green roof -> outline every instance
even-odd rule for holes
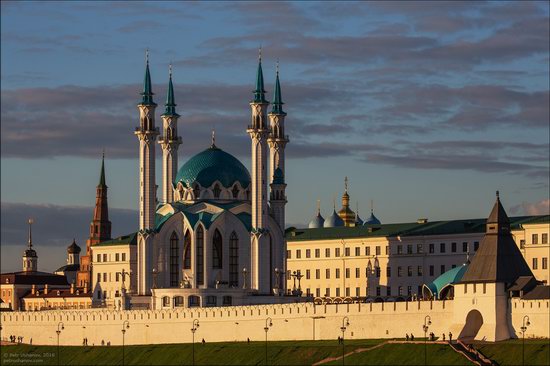
[[[267,103],[267,102],[265,98],[264,81],[261,61],[261,57],[259,60],[256,79],[256,89],[252,92],[254,93],[254,97],[253,102],[258,103]]]
[[[149,63],[147,58],[146,67],[144,81],[143,92],[141,93],[142,97],[141,105],[149,105],[156,106],[156,103],[154,103],[153,98],[154,93],[152,91],[152,86],[150,73],[149,68]]]
[[[353,227],[337,227],[305,229],[295,229],[286,233],[287,240],[292,242],[299,241],[323,240],[374,237],[416,236],[431,235],[444,235],[474,233],[484,233],[485,229],[486,219],[467,219],[463,220],[458,220],[438,221],[423,223],[411,222],[413,223],[402,223],[375,225],[368,225]],[[550,215],[545,215],[541,216],[530,216],[512,217],[510,220],[512,230],[519,229],[522,224],[545,223],[550,222]]]
[[[274,92],[274,97],[272,105],[273,105],[271,112],[273,114],[286,115],[282,108],[283,104],[281,94],[281,90],[279,78],[279,74],[278,69],[276,75],[276,80]]]
[[[250,184],[251,180],[249,172],[243,164],[236,158],[230,154],[214,146],[213,146],[190,158],[178,171],[174,185],[181,181],[184,186],[193,187],[193,183],[197,182],[203,187],[210,187],[215,181],[219,181],[224,187],[228,188],[232,187],[235,182],[239,182],[243,188],[247,188]]]
[[[440,298],[440,294],[443,289],[449,285],[455,284],[461,280],[465,272],[468,267],[468,264],[463,264],[462,266],[456,267],[450,270],[445,272],[435,279],[431,284],[425,285],[432,293],[435,298]]]
[[[129,234],[118,237],[114,239],[101,242],[93,246],[105,246],[126,245],[136,245],[137,243],[137,232],[136,232]]]
[[[171,72],[170,72],[168,89],[166,102],[165,105],[165,111],[162,116],[174,116],[179,117],[179,114],[176,113],[175,107],[176,107],[173,87],[172,76]]]

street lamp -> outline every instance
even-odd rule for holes
[[[192,364],[195,365],[195,359],[194,342],[194,335],[199,326],[199,321],[198,319],[194,319],[193,321],[191,330],[192,334]]]
[[[269,328],[273,325],[272,323],[272,319],[269,317],[268,317],[265,322],[265,328],[264,326],[265,334],[265,364],[268,365],[268,343],[268,334]]]
[[[428,314],[427,316],[426,314],[423,327],[425,338],[425,361],[425,365],[427,365],[427,332],[429,328],[429,325],[431,325],[431,318]]]
[[[129,329],[129,321],[127,320],[123,322],[121,333],[122,331],[122,365],[124,366],[125,360],[125,353],[124,349],[125,343],[125,334],[127,329]]]
[[[60,365],[60,348],[59,344],[60,334],[63,329],[64,331],[64,326],[63,322],[59,322],[57,328],[56,332],[57,336],[57,351],[58,365]]]
[[[346,316],[345,316],[342,321],[342,327],[340,328],[342,332],[342,365],[344,365],[345,350],[344,339],[344,335],[347,328],[350,324],[349,322],[349,318]]]
[[[527,328],[530,324],[529,318],[526,314],[523,318],[523,324],[521,328],[523,340],[522,341],[522,365],[525,365],[525,354],[524,350],[525,346],[525,333],[527,329]]]

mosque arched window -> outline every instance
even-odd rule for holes
[[[232,191],[232,195],[234,199],[238,198],[239,189],[237,185],[235,184],[233,187]]]
[[[174,287],[178,286],[179,280],[179,265],[178,261],[179,243],[179,239],[176,233],[174,231],[170,238],[170,287]]]
[[[196,237],[196,267],[197,285],[204,285],[204,252],[203,254],[204,246],[204,231],[203,227],[199,225],[197,230]]]
[[[195,184],[194,189],[193,187],[193,191],[194,199],[197,200],[198,200],[200,196],[200,188],[198,184]]]
[[[223,256],[222,249],[222,237],[219,231],[216,229],[214,233],[213,240],[213,268],[222,268],[222,254]]]
[[[238,252],[238,247],[239,243],[237,234],[233,231],[230,236],[229,243],[229,286],[238,287],[239,273],[238,261],[239,257]]]
[[[216,184],[213,189],[214,198],[220,198],[221,189],[220,188],[218,184]]]
[[[186,269],[191,269],[191,237],[189,231],[187,231],[184,237],[184,242],[183,263],[183,268]]]

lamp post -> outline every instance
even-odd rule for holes
[[[344,358],[345,358],[345,354],[344,335],[347,328],[350,324],[349,322],[349,318],[346,316],[345,316],[342,321],[342,327],[340,328],[342,332],[342,365],[346,364],[345,363]]]
[[[125,362],[125,349],[124,351],[125,343],[125,334],[127,329],[129,329],[129,321],[127,320],[123,322],[121,333],[122,331],[122,365],[124,366]]]
[[[526,314],[523,318],[523,324],[521,328],[522,334],[522,339],[523,337],[522,344],[522,365],[525,365],[525,354],[524,350],[525,346],[525,333],[527,329],[527,325],[528,327],[530,324],[529,318]]]
[[[195,365],[195,359],[194,342],[194,335],[199,326],[199,321],[198,319],[194,319],[193,321],[191,330],[192,334],[192,365]]]
[[[57,336],[57,357],[58,365],[60,365],[60,344],[59,346],[60,334],[63,329],[64,331],[64,326],[63,322],[59,322],[57,328],[56,332]]]
[[[428,315],[426,315],[424,322],[423,328],[425,337],[425,345],[424,349],[425,357],[425,365],[427,365],[427,332],[429,328],[429,325],[431,325],[431,317]]]
[[[273,325],[272,323],[272,319],[269,317],[268,317],[265,322],[265,328],[264,326],[265,334],[265,364],[268,365],[268,343],[268,334],[269,328]]]

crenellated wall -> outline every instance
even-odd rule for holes
[[[511,309],[511,319],[513,328],[515,331],[515,336],[521,339],[521,328],[523,324],[524,316],[528,316],[530,324],[527,328],[525,335],[526,338],[541,337],[550,338],[550,300],[530,300],[512,299],[510,303]]]
[[[2,339],[11,335],[23,336],[26,344],[31,337],[34,344],[56,344],[56,333],[58,322],[64,322],[64,328],[60,336],[60,345],[81,345],[84,337],[88,337],[88,345],[99,345],[103,341],[116,345],[122,343],[122,325],[125,320],[129,321],[130,326],[125,335],[125,344],[187,343],[192,341],[191,331],[193,319],[198,319],[200,325],[195,334],[195,341],[219,342],[224,341],[260,341],[265,339],[265,327],[267,317],[271,317],[273,326],[269,328],[268,335],[269,340],[290,340],[335,339],[342,334],[340,330],[344,317],[348,316],[350,324],[344,334],[347,339],[382,338],[400,338],[412,333],[417,337],[424,337],[422,328],[426,314],[431,317],[432,324],[429,330],[440,336],[443,332],[448,333],[453,319],[453,301],[421,301],[414,302],[343,304],[315,305],[311,303],[186,309],[121,311],[92,309],[88,310],[61,311],[16,312],[2,314]],[[529,315],[531,323],[526,336],[548,336],[548,300],[528,301],[512,300],[512,323],[517,327],[524,315]]]

